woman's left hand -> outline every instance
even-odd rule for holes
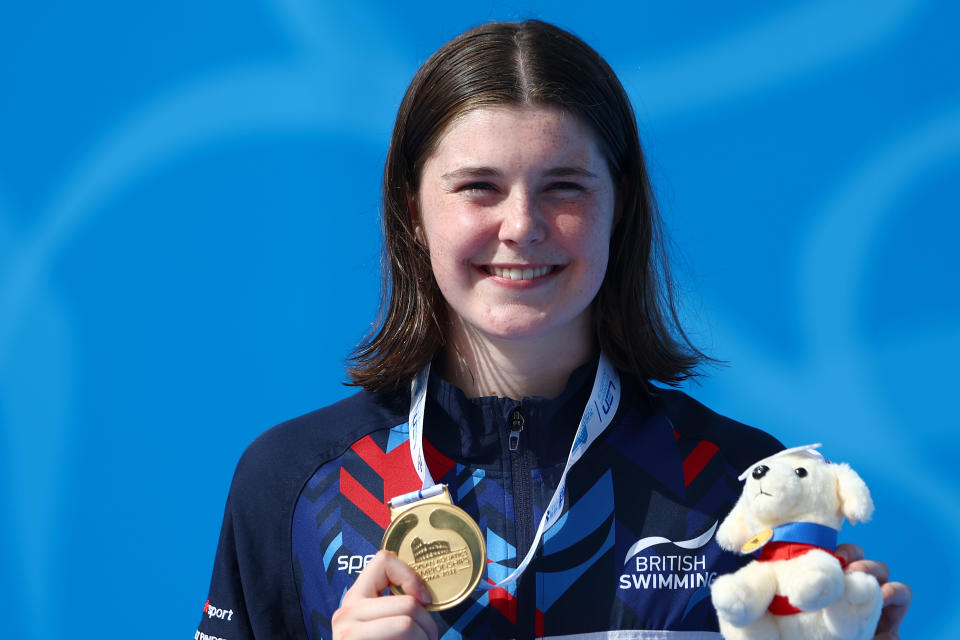
[[[861,571],[873,575],[881,586],[881,590],[883,601],[883,608],[874,640],[898,640],[900,636],[900,627],[912,600],[912,591],[906,584],[898,582],[889,582],[889,568],[885,563],[866,559],[862,548],[856,545],[844,543],[837,547],[836,553],[848,561],[846,571]]]

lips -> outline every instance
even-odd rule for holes
[[[486,265],[481,268],[488,274],[507,279],[516,281],[531,280],[548,275],[554,271],[557,267],[553,265],[526,267],[503,267],[492,265]]]

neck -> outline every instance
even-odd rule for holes
[[[595,346],[587,331],[570,339],[558,340],[555,336],[521,340],[499,339],[481,335],[473,328],[457,322],[442,360],[441,375],[460,389],[469,397],[499,396],[520,400],[525,397],[537,396],[549,398],[557,397],[563,392],[573,370],[589,361],[595,354]]]

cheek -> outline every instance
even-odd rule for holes
[[[831,514],[839,512],[840,508],[840,500],[837,491],[836,483],[831,474],[826,476],[820,475],[814,476],[812,473],[806,488],[807,493],[811,496],[811,500],[815,505],[816,510]]]
[[[450,218],[428,228],[426,233],[427,243],[433,275],[446,299],[455,298],[471,285],[475,276],[473,264],[482,253],[485,247],[484,236],[466,221],[451,212]]]
[[[438,203],[425,202],[422,216],[425,240],[432,259],[438,260],[466,262],[471,250],[475,248],[481,240],[481,230],[475,218],[454,207],[442,206]]]
[[[611,228],[608,220],[592,218],[583,216],[564,216],[557,219],[556,223],[557,235],[563,239],[568,250],[582,259],[588,266],[591,272],[596,271],[605,272],[608,259]]]
[[[475,245],[489,235],[489,230],[484,225],[489,216],[480,215],[465,204],[442,194],[431,194],[424,197],[422,203],[421,221],[430,251],[443,249],[447,252],[459,252],[464,247]]]
[[[479,229],[462,221],[450,220],[432,232],[427,234],[427,244],[431,257],[431,261],[438,265],[442,264],[448,268],[454,266],[468,266],[481,255],[487,245],[485,234]]]
[[[431,266],[435,280],[446,296],[451,286],[459,280],[462,276],[464,260],[456,251],[456,247],[452,246],[443,238],[434,236],[429,244]]]

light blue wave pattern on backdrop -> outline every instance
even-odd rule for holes
[[[869,482],[878,508],[874,522],[843,532],[912,585],[917,597],[903,637],[954,638],[960,628],[955,606],[959,568],[952,541],[960,527],[960,490],[955,480],[960,312],[956,259],[960,142],[959,7],[932,1],[721,3],[536,3],[329,3],[300,0],[137,4],[108,1],[4,7],[0,19],[0,589],[4,608],[0,636],[42,640],[120,634],[159,639],[191,635],[202,610],[231,470],[246,444],[267,427],[346,396],[342,361],[373,323],[379,292],[379,178],[395,111],[415,68],[436,48],[463,29],[488,20],[539,17],[572,29],[607,57],[632,95],[670,237],[690,333],[710,354],[729,362],[688,391],[726,415],[769,430],[789,445],[823,440],[828,458],[849,461]]]

